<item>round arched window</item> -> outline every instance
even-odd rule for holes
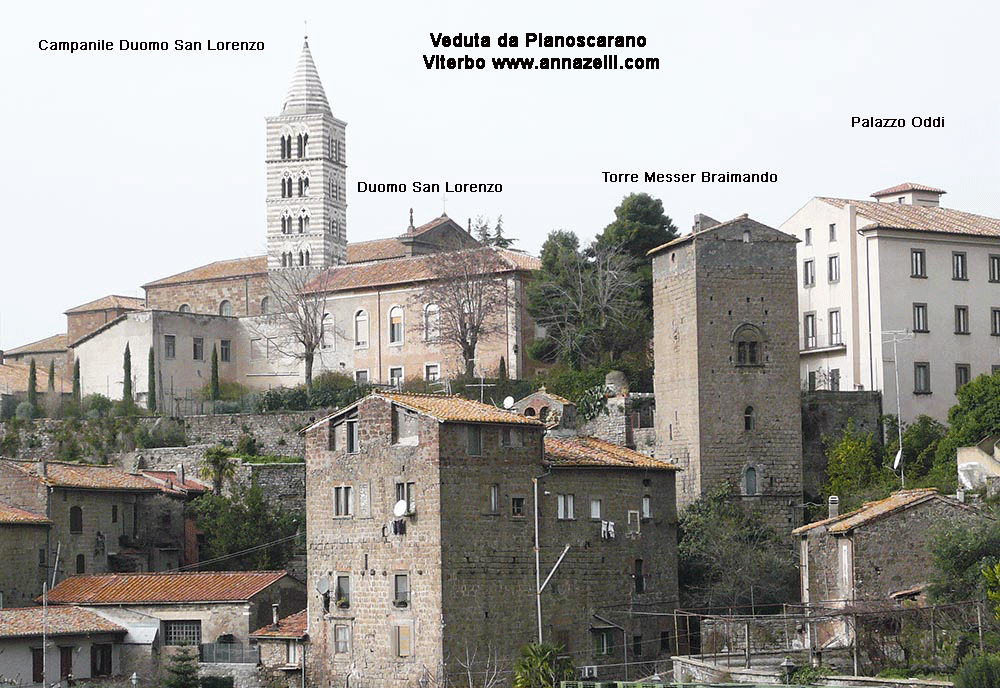
[[[228,300],[224,300],[220,303],[219,310],[219,315],[224,316],[232,316],[233,314],[232,303]]]

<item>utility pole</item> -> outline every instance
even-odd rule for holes
[[[901,487],[905,489],[905,469],[902,454],[903,450],[902,433],[901,401],[899,387],[899,368],[897,352],[897,343],[901,341],[909,341],[914,337],[911,331],[904,329],[905,330],[885,331],[881,332],[883,336],[887,335],[892,336],[890,340],[883,339],[883,344],[891,342],[893,346],[893,359],[895,379],[895,387],[897,411],[898,449],[896,459],[894,462],[893,469],[899,468],[900,472]]]

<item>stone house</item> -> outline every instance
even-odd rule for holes
[[[507,658],[538,637],[563,645],[579,665],[603,665],[602,675],[619,675],[624,663],[653,662],[671,650],[670,629],[653,616],[632,616],[623,610],[670,609],[676,604],[676,520],[673,486],[674,466],[589,438],[544,439],[540,421],[456,397],[378,392],[306,428],[309,651],[306,664],[310,680],[322,684],[402,686],[456,672],[475,653],[479,663],[492,654]],[[541,597],[541,619],[534,603],[537,580],[533,548],[537,534],[542,575],[559,563]]]
[[[251,641],[258,644],[260,655],[260,666],[272,685],[281,686],[288,688],[299,688],[303,683],[302,669],[308,638],[308,614],[306,609],[283,618],[279,618],[275,608],[272,623],[255,631],[250,635]]]
[[[0,609],[0,682],[20,686],[51,686],[71,678],[76,680],[117,676],[125,672],[121,662],[121,644],[127,629],[93,612],[73,606],[44,608],[36,606],[30,607]],[[48,638],[47,646],[43,649],[43,636]]]
[[[0,503],[37,514],[45,514],[51,521],[45,553],[33,558],[58,580],[65,575],[135,570],[167,570],[189,563],[185,557],[184,497],[173,490],[168,490],[139,474],[128,473],[112,466],[57,462],[0,460]]]
[[[724,488],[749,507],[759,508],[779,532],[800,523],[803,486],[795,249],[798,239],[743,216],[723,223],[698,214],[694,231],[648,252],[652,258],[657,457],[681,466],[677,505],[682,508],[706,492]]]
[[[67,364],[68,338],[67,334],[56,334],[41,340],[0,352],[0,365],[7,363],[22,363],[26,370],[32,359],[36,361],[36,368],[39,373],[48,371],[50,362],[53,362],[58,378],[69,377],[70,370]],[[38,391],[46,389],[39,381]],[[56,390],[60,390],[57,382]],[[0,391],[8,391],[4,390],[0,386]]]
[[[70,577],[58,584],[49,593],[49,605],[78,605],[113,616],[123,611],[157,619],[159,623],[159,646],[168,648],[188,644],[202,646],[202,657],[209,659],[216,644],[248,646],[251,631],[272,619],[272,605],[277,605],[281,614],[301,609],[305,602],[304,585],[283,571],[252,571],[248,572],[200,572],[121,574]],[[123,616],[119,623],[129,625]]]
[[[33,513],[5,505],[0,502],[0,561],[5,562],[0,568],[0,608],[27,605],[41,593],[46,577],[45,555],[52,521],[41,514]]]

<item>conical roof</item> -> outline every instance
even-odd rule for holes
[[[327,98],[306,39],[304,42],[296,70],[289,88],[282,114],[301,114],[317,112],[331,112]]]

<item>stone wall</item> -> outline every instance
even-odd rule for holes
[[[46,575],[46,566],[40,562],[40,554],[46,551],[48,525],[14,524],[0,524],[0,561],[5,562],[0,568],[0,591],[3,607],[33,606],[35,599],[41,594]]]
[[[265,272],[228,278],[176,284],[145,286],[147,306],[150,310],[177,311],[184,303],[195,313],[220,315],[220,305],[223,300],[228,300],[232,305],[232,316],[261,315],[261,301],[268,291],[267,276]]]
[[[873,433],[878,440],[882,441],[883,432],[879,420],[882,413],[881,394],[877,392],[857,391],[811,391],[801,393],[803,448],[803,488],[807,498],[817,498],[827,480],[827,460],[823,442],[826,437],[838,437],[847,426],[849,420],[853,420],[854,426],[860,431]]]
[[[656,429],[652,427],[635,427],[633,420],[633,412],[629,411],[630,403],[653,396],[648,394],[633,394],[626,397],[618,396],[607,399],[607,413],[600,413],[594,418],[582,425],[579,431],[580,435],[596,437],[617,445],[628,447],[648,456],[654,456],[656,449]],[[650,417],[655,416],[655,409]],[[643,413],[645,419],[647,412]]]

